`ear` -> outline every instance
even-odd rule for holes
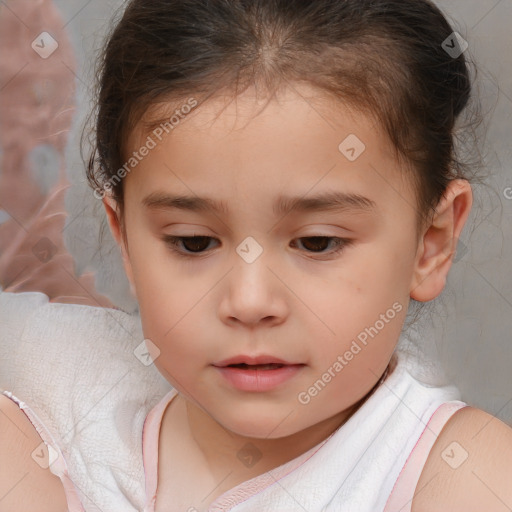
[[[126,234],[120,219],[118,203],[110,195],[105,195],[102,200],[106,213],[109,226],[113,236],[121,251],[124,268],[130,284],[131,294],[136,297],[132,268],[129,256],[126,238]]]
[[[447,276],[452,264],[460,234],[469,215],[472,204],[472,193],[470,184],[466,180],[457,179],[450,182],[436,208],[431,220],[419,242],[412,282],[411,281],[410,297],[415,300],[423,302],[432,300],[440,294],[445,286]]]

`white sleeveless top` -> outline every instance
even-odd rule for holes
[[[62,480],[68,501],[69,512],[154,512],[158,478],[158,434],[164,411],[177,393],[158,372],[154,365],[144,366],[134,354],[142,339],[138,318],[117,310],[65,304],[51,304],[43,293],[10,294],[2,293],[0,299],[0,389],[19,406],[38,431],[47,448],[49,469]],[[414,491],[429,452],[439,433],[452,414],[466,405],[455,386],[432,387],[412,377],[419,362],[413,357],[397,350],[393,356],[385,379],[347,422],[324,441],[290,462],[238,485],[217,498],[210,506],[210,512],[274,511],[409,512]],[[170,503],[166,510],[174,512]]]

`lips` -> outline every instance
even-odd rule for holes
[[[301,363],[295,363],[286,361],[276,357],[267,355],[253,356],[240,355],[212,364],[229,385],[245,392],[267,392],[285,385],[285,383],[301,372],[301,370],[305,365]]]

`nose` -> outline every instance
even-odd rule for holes
[[[234,266],[225,279],[222,299],[219,308],[219,313],[223,322],[230,324],[239,324],[252,328],[260,325],[271,326],[278,325],[285,321],[288,311],[286,296],[286,285],[278,278],[276,270],[268,266],[267,259],[262,256],[255,261],[248,263],[242,259],[237,260]]]

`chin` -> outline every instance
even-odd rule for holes
[[[239,436],[255,439],[260,439],[264,440],[277,439],[282,437],[286,437],[292,434],[287,432],[276,433],[270,425],[256,425],[254,423],[241,425],[239,424],[223,424],[223,427],[235,434]]]
[[[276,439],[292,435],[301,430],[301,426],[292,425],[290,422],[295,415],[291,414],[287,416],[280,413],[274,415],[264,414],[254,409],[250,412],[239,412],[233,417],[222,413],[222,422],[214,417],[217,422],[224,428],[235,434],[240,436],[267,440],[272,439]]]

